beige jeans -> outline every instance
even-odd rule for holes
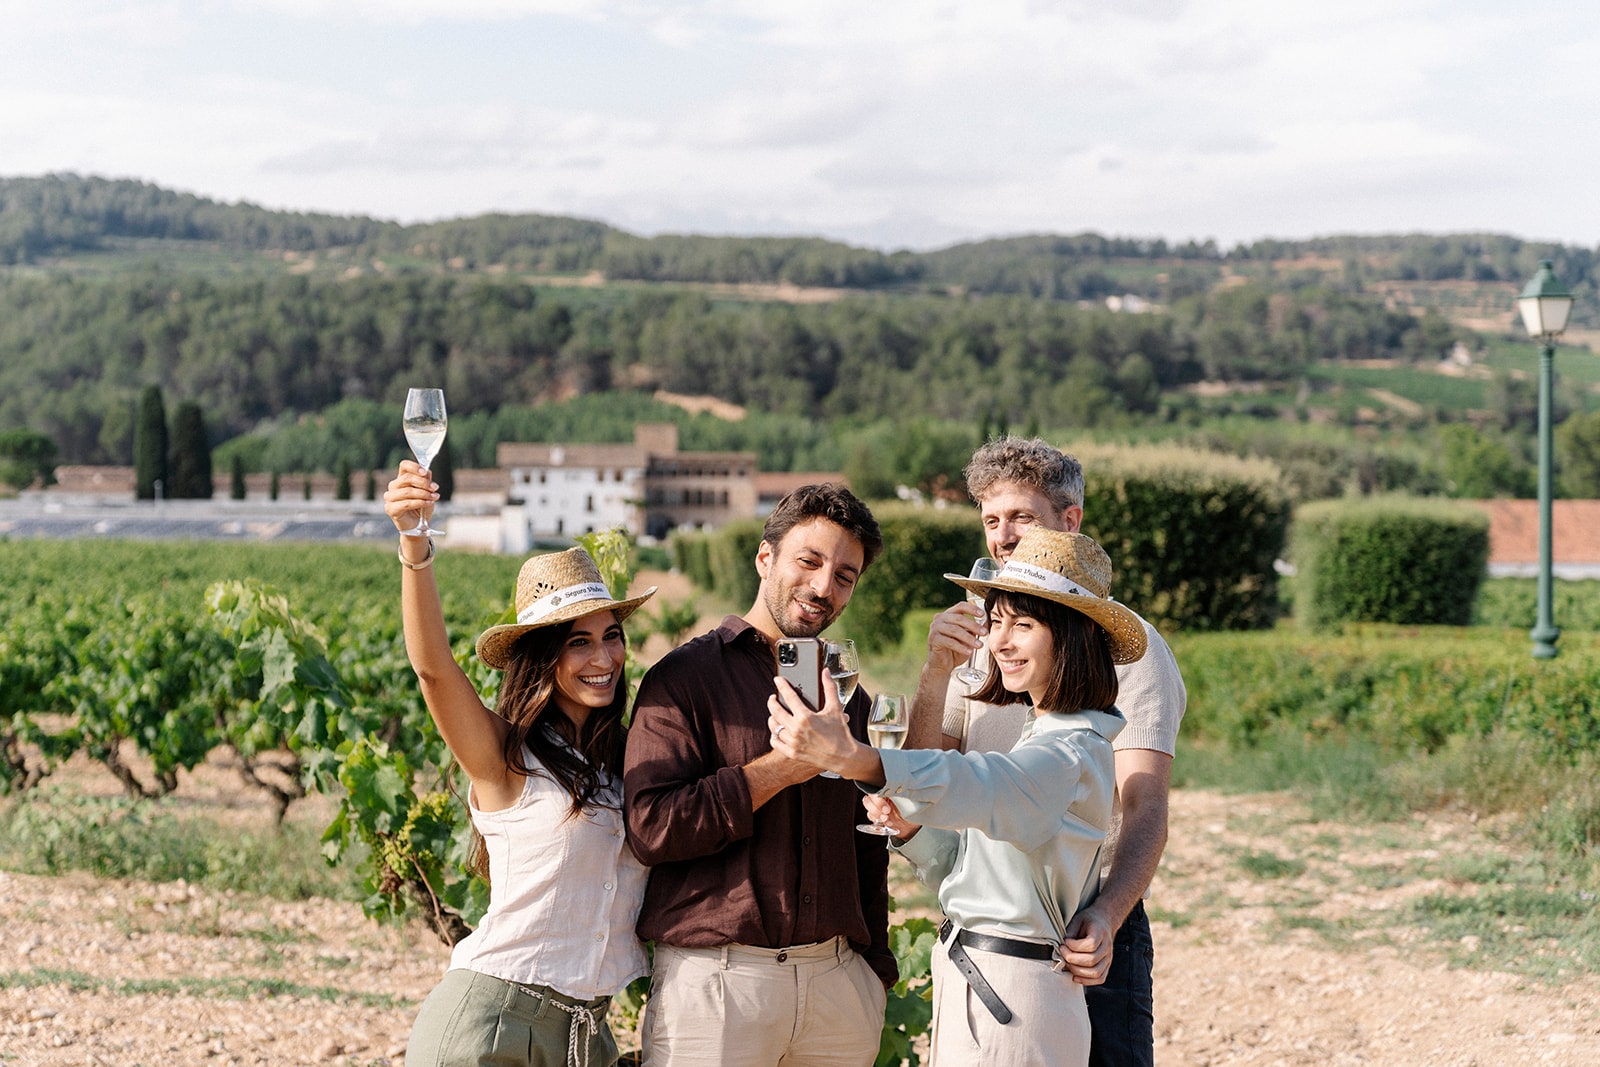
[[[692,950],[656,944],[651,991],[641,1028],[645,1067],[829,1067],[870,1066],[877,1057],[887,995],[879,978],[842,937],[813,945],[774,949],[733,946]]]
[[[968,947],[967,954],[1014,1016],[1009,1024],[999,1024],[948,957],[944,942],[934,947],[932,960],[933,1002],[931,1067],[1019,1067],[1025,1065],[1080,1067],[1089,1061],[1090,1028],[1083,985],[1074,984],[1069,975],[1052,970],[1050,962],[1015,958]]]

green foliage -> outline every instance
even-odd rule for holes
[[[1554,430],[1554,443],[1563,495],[1586,499],[1600,497],[1600,411],[1571,416]]]
[[[1113,595],[1161,629],[1213,630],[1262,628],[1273,624],[1278,609],[1276,561],[1283,553],[1290,513],[1288,499],[1276,468],[1267,463],[1151,446],[1121,448],[1069,446],[1084,465],[1086,480],[1083,531],[1103,545],[1114,565]]]
[[[1600,645],[1593,634],[1565,634],[1561,656],[1544,662],[1530,659],[1525,631],[1352,624],[1341,634],[1314,634],[1285,629],[1249,634],[1175,635],[1172,643],[1188,689],[1188,707],[1183,726],[1186,743],[1216,744],[1251,751],[1284,738],[1295,744],[1350,738],[1372,746],[1387,761],[1441,750],[1454,736],[1485,737],[1500,729],[1529,742],[1540,759],[1568,763],[1600,745],[1600,680],[1593,668]]]
[[[673,567],[686,576],[699,589],[712,590],[714,581],[710,561],[711,536],[703,533],[688,533],[679,531],[673,534],[670,543]]]
[[[336,500],[347,501],[352,498],[351,469],[348,459],[341,457],[337,465],[335,473],[335,485],[334,496]]]
[[[214,494],[211,445],[200,406],[192,401],[179,402],[174,414],[171,447],[171,483],[169,496],[175,499],[210,499]]]
[[[931,1026],[932,1004],[931,958],[937,938],[937,925],[928,918],[911,918],[890,928],[890,947],[896,956],[899,972],[897,983],[888,990],[884,1026],[875,1067],[893,1067],[902,1063],[914,1067],[922,1061],[912,1047],[915,1039],[926,1033]]]
[[[1474,604],[1472,625],[1529,630],[1535,623],[1537,586],[1535,578],[1490,578],[1483,583]],[[1557,624],[1567,630],[1600,632],[1600,581],[1555,579],[1552,583],[1552,615]]]
[[[1399,496],[1354,502],[1319,502],[1303,506],[1296,518],[1293,556],[1300,573],[1295,608],[1303,623],[1315,629],[1349,621],[1465,625],[1470,621],[1474,599],[1485,575],[1488,556],[1488,519],[1480,510]]]
[[[942,576],[948,572],[966,575],[974,558],[985,553],[980,528],[970,507],[940,509],[890,505],[874,512],[884,538],[884,550],[862,577],[835,630],[852,638],[864,652],[877,652],[900,644],[903,618],[914,609],[946,608],[965,596],[959,588]]]
[[[236,453],[232,458],[230,466],[230,499],[237,500],[244,500],[247,496],[247,487],[242,457]]]
[[[159,386],[151,385],[146,387],[141,395],[135,433],[135,498],[142,500],[156,500],[158,484],[166,493],[169,480],[168,465],[169,442],[163,397]]]
[[[247,833],[155,807],[151,802],[90,797],[43,790],[0,810],[0,864],[9,869],[51,876],[82,869],[102,878],[125,878],[161,882],[181,880],[218,889],[242,891],[288,900],[319,898],[355,899],[354,885],[331,874],[321,862],[306,862],[315,852],[315,837],[296,828],[265,834]]]
[[[762,539],[763,525],[761,520],[750,519],[731,522],[710,535],[708,553],[712,592],[722,599],[737,606],[741,612],[754,602],[759,586],[759,577],[755,568],[755,558]]]
[[[56,484],[55,469],[57,458],[56,443],[42,433],[22,428],[0,431],[0,483],[16,489],[27,489],[36,482],[43,488]]]
[[[980,441],[976,439],[968,423],[935,422],[921,419],[907,422],[898,420],[878,423],[858,435],[844,470],[846,480],[864,499],[893,499],[899,486],[906,486],[928,496],[949,496],[966,501],[962,470]]]
[[[1460,498],[1481,499],[1500,497],[1528,498],[1534,495],[1536,471],[1533,465],[1511,448],[1506,440],[1462,424],[1453,424],[1439,428],[1440,449],[1439,464],[1450,495]]]

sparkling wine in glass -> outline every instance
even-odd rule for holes
[[[875,699],[867,730],[870,744],[875,748],[900,750],[904,742],[908,728],[906,696],[898,694],[879,694]],[[894,836],[894,831],[882,823],[869,822],[856,825],[860,832],[881,836]]]
[[[876,748],[899,750],[903,745],[908,729],[906,710],[906,697],[901,694],[880,694],[876,696],[868,727],[869,743]]]
[[[976,650],[969,658],[968,662],[954,672],[958,680],[970,687],[980,685],[987,676],[986,671],[977,665]],[[1001,568],[1000,563],[989,557],[981,557],[973,563],[969,576],[972,580],[993,581],[998,575]],[[968,592],[967,600],[981,609],[985,606],[985,595],[979,592]]]
[[[853,641],[848,639],[839,641],[824,641],[823,671],[837,688],[841,706],[846,706],[855,694],[859,681],[860,666],[857,651]],[[820,777],[839,778],[836,773],[822,770]]]
[[[426,470],[431,469],[431,464],[443,445],[448,425],[443,390],[435,388],[413,388],[408,391],[404,412],[403,423],[406,439],[419,465]],[[442,532],[432,529],[423,516],[415,528],[402,531],[404,535],[420,537],[442,536]]]

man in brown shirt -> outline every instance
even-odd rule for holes
[[[647,673],[641,684],[627,746],[625,781],[627,837],[638,857],[652,868],[637,932],[656,944],[651,995],[642,1029],[646,1065],[696,1064],[761,1066],[871,1064],[877,1054],[887,987],[898,975],[887,941],[887,852],[881,840],[854,830],[862,814],[859,790],[849,781],[817,777],[818,769],[772,752],[767,727],[767,699],[773,692],[778,638],[818,636],[846,606],[860,576],[883,546],[870,510],[841,485],[804,486],[783,499],[768,519],[755,561],[761,584],[751,610],[670,653]],[[870,699],[859,689],[846,710],[857,738],[864,739]]]

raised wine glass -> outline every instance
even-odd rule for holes
[[[954,672],[957,679],[969,687],[977,686],[985,680],[987,673],[976,664],[976,651],[969,656],[968,662]],[[998,575],[1001,568],[999,563],[990,557],[981,557],[973,563],[969,576],[972,580],[993,581]],[[980,592],[968,592],[967,600],[981,609],[985,606],[985,595]]]
[[[431,464],[443,445],[447,427],[447,417],[443,391],[436,388],[411,388],[408,392],[404,410],[403,422],[405,437],[419,465],[425,470],[431,470]],[[420,513],[418,525],[411,529],[400,531],[405,535],[419,537],[442,536],[443,532],[430,527],[425,516]]]
[[[860,668],[858,654],[853,640],[846,639],[837,641],[825,641],[823,651],[823,670],[837,688],[841,705],[846,707],[858,688]],[[839,774],[829,771],[821,771],[819,776],[838,779]]]
[[[869,743],[875,748],[900,749],[904,742],[908,727],[906,712],[907,701],[905,696],[900,694],[878,694],[875,699],[868,727]],[[869,822],[856,825],[859,831],[882,836],[893,836],[895,832],[882,823]]]

